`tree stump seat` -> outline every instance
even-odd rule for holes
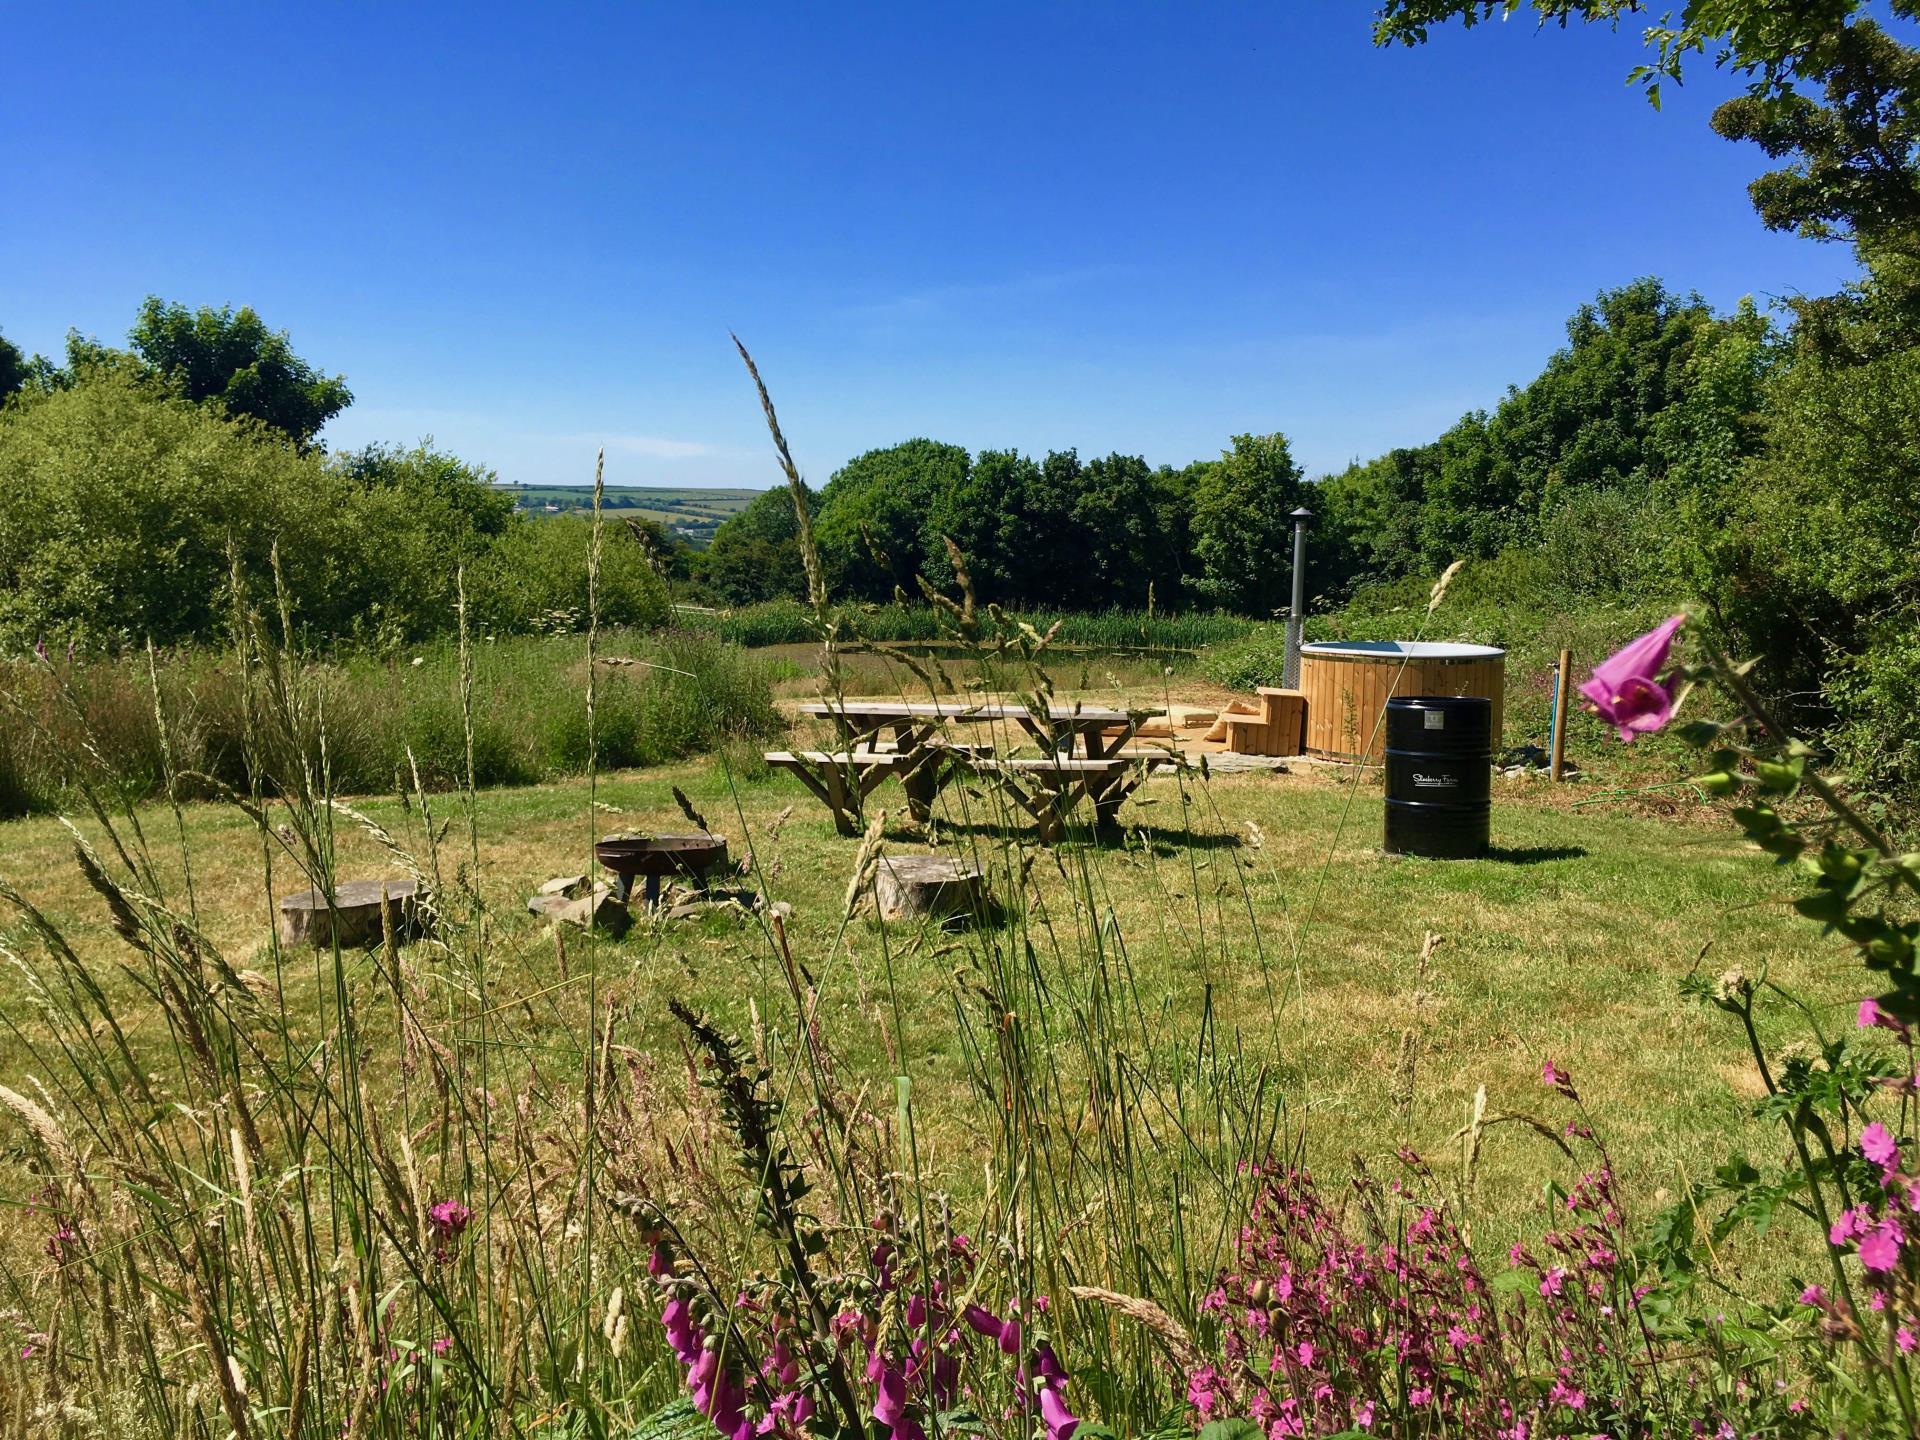
[[[895,920],[921,916],[943,920],[978,917],[986,913],[987,895],[981,867],[964,859],[934,855],[884,855],[877,864],[874,882],[875,901],[883,919]]]
[[[410,877],[395,878],[351,880],[336,885],[331,907],[322,891],[308,890],[284,896],[279,903],[278,937],[283,947],[305,944],[324,949],[335,944],[344,949],[379,943],[388,927],[398,940],[412,938],[423,928],[424,918],[416,881]],[[383,922],[383,901],[388,918]]]

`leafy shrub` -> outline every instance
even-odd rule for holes
[[[402,719],[395,753],[401,757],[410,749],[425,784],[450,787],[462,783],[467,772],[465,722],[457,694],[441,693],[411,705]],[[520,733],[510,719],[485,705],[476,704],[473,720],[473,780],[479,786],[527,783],[539,777]]]
[[[337,544],[340,486],[316,455],[302,453],[257,424],[232,422],[120,371],[103,368],[71,387],[10,405],[0,417],[0,475],[7,477],[8,501],[0,510],[0,642],[22,651],[44,638],[50,647],[173,640],[212,634],[223,612],[231,543],[248,572],[265,576],[277,541],[281,568],[302,619],[324,631],[344,622],[345,608],[334,610],[342,569],[354,558]]]
[[[523,520],[507,528],[468,574],[468,596],[474,624],[500,634],[563,633],[585,629],[589,613],[588,558],[593,522],[572,516],[537,521]],[[602,626],[653,626],[663,623],[669,611],[665,587],[649,566],[647,554],[623,529],[605,528],[595,600]]]

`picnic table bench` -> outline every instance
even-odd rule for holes
[[[1029,759],[988,760],[975,763],[974,771],[993,781],[1036,821],[1042,840],[1051,843],[1061,838],[1071,815],[1081,798],[1088,801],[1093,809],[1096,829],[1111,827],[1123,802],[1151,772],[1179,763],[1172,757],[1121,755],[1086,758],[1058,754]]]
[[[962,774],[974,774],[993,781],[1040,823],[1044,838],[1056,838],[1066,817],[1081,798],[1092,800],[1098,822],[1106,823],[1146,772],[1133,756],[1121,753],[1144,721],[1163,712],[1066,703],[1039,707],[1011,701],[811,701],[799,707],[804,714],[833,721],[841,734],[842,751],[768,752],[768,763],[796,774],[831,811],[840,833],[858,834],[862,803],[887,776],[900,778],[914,819],[925,822],[940,791]],[[945,733],[949,725],[1011,725],[1034,741],[1042,753],[1038,759],[997,759],[994,745],[957,743]],[[1132,784],[1124,780],[1129,769],[1137,769]]]

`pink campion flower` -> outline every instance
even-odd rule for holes
[[[1868,1160],[1879,1166],[1885,1171],[1891,1169],[1898,1159],[1898,1143],[1884,1124],[1877,1121],[1865,1127],[1860,1136],[1861,1151]]]
[[[1912,1354],[1920,1344],[1920,1337],[1910,1325],[1903,1324],[1897,1328],[1895,1335],[1896,1343],[1902,1354]]]
[[[1203,1420],[1211,1420],[1220,1401],[1218,1390],[1221,1377],[1217,1369],[1210,1365],[1202,1365],[1190,1375],[1187,1386],[1187,1400]]]
[[[455,1239],[463,1232],[470,1220],[472,1213],[468,1206],[456,1200],[443,1200],[429,1207],[429,1219],[436,1236],[443,1240]]]
[[[1565,1268],[1555,1266],[1546,1271],[1538,1287],[1540,1295],[1548,1297],[1556,1297],[1562,1294],[1566,1275]]]
[[[1856,1236],[1865,1233],[1871,1225],[1871,1218],[1864,1205],[1858,1205],[1844,1212],[1830,1224],[1829,1237],[1830,1245],[1839,1246]]]
[[[1872,997],[1866,997],[1859,1003],[1856,1018],[1858,1028],[1882,1028],[1904,1036],[1909,1028],[1896,1017],[1890,1014]]]
[[[1858,1249],[1862,1265],[1870,1271],[1885,1272],[1893,1270],[1898,1265],[1901,1246],[1901,1232],[1898,1223],[1890,1220],[1882,1223],[1860,1239]]]
[[[1575,1091],[1569,1073],[1557,1066],[1551,1059],[1543,1063],[1541,1071],[1542,1082],[1560,1094],[1569,1098],[1575,1098]]]
[[[1661,670],[1665,667],[1676,633],[1685,620],[1685,615],[1675,615],[1652,631],[1632,641],[1597,666],[1580,690],[1598,714],[1615,728],[1623,741],[1632,742],[1638,735],[1661,729],[1672,718],[1673,694],[1658,681]]]
[[[1570,1386],[1563,1380],[1555,1380],[1548,1396],[1549,1402],[1564,1405],[1568,1408],[1577,1411],[1584,1409],[1586,1397],[1583,1391],[1576,1387]]]
[[[1798,1298],[1801,1304],[1818,1307],[1826,1304],[1826,1293],[1823,1286],[1816,1284],[1811,1284],[1803,1290]]]
[[[453,1343],[450,1337],[439,1337],[432,1341],[431,1348],[433,1353],[437,1356],[444,1356],[451,1351]]]

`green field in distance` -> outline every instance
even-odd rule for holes
[[[607,511],[658,522],[696,548],[704,547],[720,523],[745,508],[762,491],[740,488],[608,486],[602,504]],[[501,485],[497,488],[512,494],[519,509],[534,516],[590,512],[592,505],[591,485]]]

